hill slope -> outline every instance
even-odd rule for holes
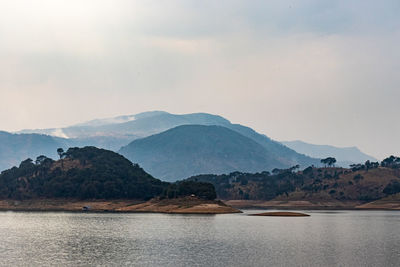
[[[307,155],[311,157],[319,158],[334,157],[338,160],[337,165],[344,167],[349,167],[349,165],[359,163],[363,163],[368,160],[373,161],[377,161],[377,159],[362,152],[356,147],[346,147],[342,148],[326,145],[318,145],[306,143],[302,141],[289,141],[287,142],[281,142],[286,146],[300,153]]]
[[[255,141],[267,149],[269,153],[273,154],[276,159],[281,162],[288,167],[299,165],[303,168],[313,165],[317,166],[320,165],[320,159],[314,158],[301,154],[294,150],[282,144],[271,139],[265,135],[257,133],[257,132],[250,128],[239,124],[230,124],[226,126],[226,127],[239,133]]]
[[[137,165],[132,163],[122,156],[114,152],[93,147],[87,147],[83,148],[70,148],[65,154],[65,158],[57,162],[45,157],[39,158],[35,165],[30,159],[24,161],[17,167],[2,172],[0,176],[0,198],[5,199],[48,198],[79,198],[83,199],[94,198],[106,199],[119,198],[142,199],[151,198],[161,194],[163,190],[167,188],[168,184],[152,177]]]
[[[350,201],[367,202],[385,198],[391,195],[400,193],[400,168],[379,167],[371,169],[356,170],[340,168],[311,168],[311,167],[296,173],[290,170],[282,170],[278,173],[272,174],[266,172],[260,173],[242,173],[236,172],[224,175],[205,175],[193,176],[187,180],[193,181],[210,182],[215,186],[218,197],[228,200],[265,200],[288,201],[338,202],[343,201]]]
[[[189,125],[177,127],[149,137],[133,141],[129,145],[122,148],[119,152],[133,162],[137,162],[153,175],[169,181],[173,181],[185,178],[195,174],[208,173],[222,173],[239,170],[244,171],[260,171],[267,170],[278,167],[287,167],[286,163],[278,160],[273,153],[269,153],[265,148],[255,141],[225,127],[217,126]]]

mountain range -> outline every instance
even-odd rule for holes
[[[248,170],[259,170],[263,165],[268,171],[272,168],[290,167],[298,164],[303,167],[319,164],[318,156],[311,157],[297,152],[285,145],[257,132],[250,128],[239,124],[233,124],[228,120],[220,116],[204,113],[198,113],[178,115],[160,111],[153,111],[138,114],[102,119],[97,119],[67,127],[59,128],[24,130],[14,133],[1,132],[0,139],[0,170],[8,168],[28,157],[33,159],[42,154],[51,157],[57,157],[56,150],[59,146],[65,149],[73,147],[93,146],[120,152],[130,157],[134,155],[137,160],[146,170],[158,178],[168,177],[168,179],[185,178],[180,175],[194,175],[200,172],[207,173],[215,171],[220,172],[211,164],[205,165],[206,159],[198,160],[203,162],[202,169],[198,168],[191,173],[187,172],[177,173],[170,169],[160,172],[156,169],[147,170],[145,166],[153,166],[156,161],[162,159],[161,155],[147,156],[138,157],[138,153],[134,151],[129,151],[132,147],[136,149],[144,149],[144,145],[140,146],[137,144],[146,144],[150,149],[153,145],[148,142],[159,139],[154,137],[139,142],[140,139],[163,133],[162,137],[167,142],[175,142],[176,150],[169,144],[163,144],[166,146],[159,149],[170,150],[168,158],[180,158],[175,153],[180,149],[178,140],[168,139],[173,137],[164,132],[183,125],[210,126],[221,126],[219,127],[211,127],[206,131],[213,131],[215,136],[223,140],[225,135],[225,142],[221,148],[229,151],[234,142],[240,140],[241,144],[248,144],[248,148],[243,145],[235,147],[235,153],[256,157],[256,159],[249,158],[239,164],[239,156],[224,158],[219,158],[221,166],[231,166],[231,170],[243,171]],[[204,140],[190,128],[183,128],[185,131],[179,130],[181,140],[191,140],[190,142],[199,146]],[[206,146],[210,151],[204,151],[203,156],[213,155],[213,140],[209,139]],[[187,150],[185,155],[193,160],[199,158],[198,154],[193,152],[190,156]],[[177,168],[172,166],[164,164],[165,168]],[[161,173],[160,177],[151,172],[153,171],[157,174]],[[247,168],[243,168],[246,164],[250,164]],[[221,172],[229,169],[221,168]],[[262,165],[261,159],[266,160]],[[232,132],[236,134],[234,139]],[[228,145],[228,141],[233,143]],[[178,165],[182,166],[182,161]]]

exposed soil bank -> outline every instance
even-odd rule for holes
[[[296,212],[264,212],[266,213],[250,214],[250,216],[272,216],[289,217],[305,217],[310,216],[310,215],[302,213]]]
[[[133,212],[166,213],[189,214],[215,214],[236,213],[240,212],[238,209],[228,206],[221,201],[212,201],[193,198],[182,198],[178,199],[172,199],[158,200],[154,199],[146,202],[138,200],[87,200],[65,199],[45,199],[25,200],[21,201],[15,200],[0,200],[0,210],[7,211],[67,211],[80,212],[84,211],[89,212]]]
[[[241,211],[237,209],[227,205],[221,201],[202,200],[195,198],[188,197],[186,198],[171,199],[157,200],[153,200],[143,203],[135,205],[128,206],[120,208],[119,211],[148,212],[173,213],[186,214],[217,214],[236,213],[240,213]]]

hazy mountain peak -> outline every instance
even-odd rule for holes
[[[338,161],[338,165],[348,165],[354,163],[362,163],[368,160],[373,161],[377,161],[377,159],[373,157],[362,152],[359,148],[354,146],[350,147],[337,147],[329,145],[319,145],[307,143],[300,140],[294,141],[282,141],[281,143],[298,152],[307,155],[311,157],[323,158],[331,156],[335,157]]]

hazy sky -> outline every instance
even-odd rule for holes
[[[62,0],[1,0],[0,6],[0,129],[10,131],[25,128],[59,127],[95,118],[137,113],[150,110],[163,110],[175,113],[207,112],[221,115],[236,123],[245,124],[277,140],[289,140],[300,139],[312,143],[342,146],[357,146],[364,151],[380,158],[390,154],[400,154],[400,15],[400,1],[347,1],[282,1],[186,0],[182,1]]]

